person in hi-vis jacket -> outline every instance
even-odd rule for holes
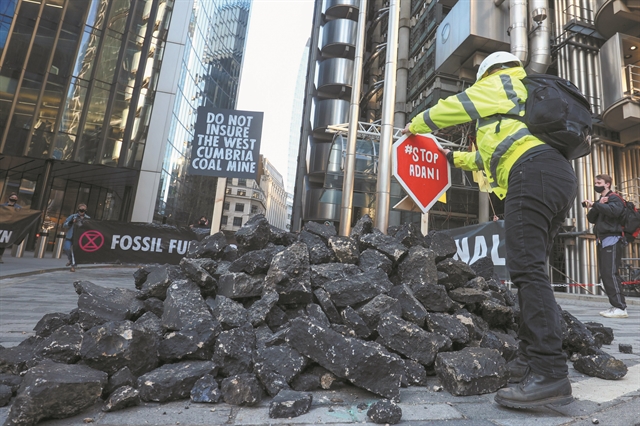
[[[447,149],[441,149],[453,166],[469,171],[483,170],[495,195],[505,201],[504,219],[507,255],[506,264],[513,284],[517,287],[520,310],[518,357],[508,364],[512,382],[518,385],[498,390],[495,399],[498,404],[514,408],[526,408],[544,405],[563,405],[572,401],[566,356],[562,349],[561,312],[556,301],[546,268],[546,263],[553,241],[573,204],[577,191],[577,180],[570,162],[558,151],[534,136],[523,122],[508,115],[523,115],[527,92],[522,80],[526,74],[521,62],[515,55],[507,52],[496,52],[486,57],[479,67],[476,83],[460,93],[441,100],[434,106],[419,114],[405,127],[404,133],[419,134],[477,120],[477,152],[454,152]]]

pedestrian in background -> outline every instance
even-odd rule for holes
[[[625,207],[623,199],[611,189],[612,179],[609,174],[600,174],[595,177],[594,191],[600,194],[599,201],[584,200],[583,206],[590,209],[586,215],[589,222],[595,224],[594,231],[597,238],[597,251],[599,271],[604,288],[612,308],[599,313],[603,316],[609,318],[628,318],[625,299],[621,291],[622,279],[619,273],[622,252],[626,241],[623,237],[623,230],[621,222]]]
[[[9,197],[8,201],[0,205],[1,206],[13,207],[16,209],[21,209],[22,207],[21,205],[17,204],[18,198],[17,194],[14,191]],[[5,251],[5,247],[1,247],[3,248],[0,248],[0,263],[4,263],[2,257]]]
[[[480,64],[476,83],[463,92],[441,100],[433,107],[417,115],[403,132],[415,134],[432,132],[439,129],[477,120],[477,152],[454,152],[447,149],[441,149],[451,164],[466,171],[484,170],[494,194],[505,201],[504,219],[507,251],[507,267],[513,283],[518,289],[520,316],[518,336],[520,340],[518,358],[508,364],[512,382],[519,382],[517,386],[500,389],[494,398],[499,405],[515,408],[527,408],[548,405],[563,405],[573,401],[565,354],[562,349],[561,315],[547,272],[546,263],[554,240],[571,207],[577,192],[577,180],[570,162],[558,151],[533,135],[522,121],[509,117],[514,115],[523,116],[528,92],[522,80],[527,75],[519,59],[509,52],[494,52]]]
[[[67,229],[63,246],[63,252],[68,256],[68,263],[65,265],[71,267],[70,271],[75,273],[76,265],[73,249],[73,241],[74,225],[82,226],[83,221],[90,218],[86,213],[87,208],[86,204],[79,204],[77,207],[77,212],[69,216],[64,222],[63,227]]]

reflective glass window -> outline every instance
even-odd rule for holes
[[[43,96],[40,103],[38,115],[36,119],[29,149],[27,155],[32,156],[46,158],[51,157],[51,148],[56,121],[64,93],[64,79],[54,75],[49,75]]]
[[[23,67],[26,57],[34,28],[34,23],[37,17],[39,6],[32,3],[23,2],[8,44],[3,67],[10,67],[15,69],[19,69]]]
[[[86,21],[86,25],[90,27],[94,28],[98,30],[102,29],[105,21],[106,12],[109,1],[105,0],[70,0],[71,3],[84,3],[86,4],[90,3],[88,15]]]
[[[78,154],[78,160],[90,164],[96,161],[96,155],[102,134],[102,129],[105,113],[106,106],[109,96],[110,85],[96,81],[92,90],[91,97],[88,105],[88,109],[84,126],[82,139],[80,143]]]
[[[15,69],[7,68],[2,68],[0,71],[0,135],[2,135],[5,127],[6,127],[9,114],[20,76],[20,71]]]
[[[102,49],[98,63],[96,66],[96,70],[95,77],[96,79],[106,83],[112,83],[117,66],[118,55],[120,51],[122,43],[122,35],[116,32],[107,29],[106,37],[103,44]]]
[[[87,80],[90,78],[94,62],[96,62],[96,55],[101,36],[102,36],[101,31],[93,29],[89,27],[85,27],[85,30],[82,35],[82,39],[79,52],[76,57],[74,67],[72,72],[74,76]]]
[[[74,60],[82,32],[82,29],[74,24],[65,21],[62,25],[53,59],[51,68],[49,71],[54,74],[66,77],[70,76],[75,62]]]
[[[41,19],[33,41],[32,49],[28,60],[26,70],[33,73],[44,74],[48,71],[46,68],[51,54],[57,30],[58,24],[45,19]]]
[[[22,155],[28,134],[31,130],[33,118],[36,103],[43,80],[43,76],[37,74],[26,72],[24,76],[22,84],[17,100],[13,117],[12,116],[4,152],[5,154]]]
[[[0,56],[1,56],[7,40],[8,38],[11,25],[17,4],[17,0],[3,0],[0,4]]]

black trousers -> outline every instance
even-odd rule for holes
[[[612,306],[621,309],[626,309],[626,304],[625,299],[621,292],[622,279],[618,272],[621,266],[621,260],[623,249],[623,244],[621,240],[616,244],[603,248],[598,243],[598,258],[600,274],[606,293]]]
[[[571,164],[556,150],[545,151],[514,166],[510,172],[508,192],[505,202],[505,226],[507,257],[507,267],[512,281],[518,289],[518,297],[521,314],[518,334],[521,341],[519,347],[520,357],[524,358],[533,372],[549,377],[560,378],[567,376],[566,356],[562,350],[561,313],[548,277],[546,265],[554,239],[572,205],[577,192],[577,180]]]

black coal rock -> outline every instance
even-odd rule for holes
[[[139,391],[131,386],[124,386],[115,390],[108,398],[102,408],[102,411],[107,412],[113,412],[132,406],[136,406],[140,404],[141,400]]]
[[[390,274],[393,268],[393,262],[386,256],[380,252],[374,249],[367,249],[361,252],[358,262],[359,269],[363,271],[379,269],[383,270],[386,274]]]
[[[104,386],[107,381],[107,374],[84,365],[72,364],[60,364],[49,360],[45,360],[27,371],[19,391],[11,407],[4,425],[33,425],[45,418],[65,418],[77,414],[91,406],[99,400]]]
[[[401,408],[389,400],[382,400],[376,402],[370,406],[367,412],[367,416],[376,424],[397,424],[401,420],[402,414]]]
[[[290,418],[297,417],[308,412],[311,406],[312,400],[312,395],[309,393],[300,392],[292,390],[283,389],[274,397],[269,406],[269,418]]]
[[[368,271],[346,278],[336,279],[325,283],[323,287],[327,291],[336,307],[341,307],[352,306],[356,304],[370,300],[379,294],[386,293],[391,289],[392,285],[384,271],[379,270]]]
[[[219,388],[218,383],[212,374],[206,374],[197,380],[190,392],[190,398],[193,403],[216,403],[221,399],[222,395],[221,391]]]
[[[459,351],[453,352],[442,352],[438,354],[435,364],[435,371],[444,388],[452,394],[458,396],[475,395],[494,392],[507,385],[509,373],[504,359],[497,350],[492,349],[467,347]]]
[[[274,290],[279,294],[279,303],[284,304],[304,304],[312,301],[312,294],[309,265],[309,255],[306,244],[298,242],[293,244],[283,251],[275,255],[270,268],[264,281],[265,291],[269,289]]]
[[[338,262],[348,264],[357,264],[359,259],[360,254],[357,242],[354,240],[348,237],[331,236],[328,240],[328,246],[333,251]]]
[[[172,364],[166,364],[139,377],[137,383],[137,387],[140,392],[140,396],[143,401],[149,401],[164,402],[187,398],[190,396],[190,392],[197,380],[207,374],[216,375],[218,366],[210,361],[183,361],[183,362]]]
[[[254,250],[259,250],[265,248],[269,241],[270,235],[271,235],[270,226],[266,218],[261,214],[257,214],[249,219],[235,234],[235,238],[237,242],[238,248],[241,253],[245,253]]]
[[[287,336],[287,340],[290,345],[303,355],[310,358],[339,377],[347,379],[355,385],[385,397],[394,398],[399,395],[400,383],[404,370],[399,358],[387,352],[383,347],[372,342],[367,342],[345,337],[334,331],[323,327],[307,319],[299,318],[292,321],[290,330]]]
[[[229,377],[222,381],[221,390],[223,399],[227,404],[252,406],[258,404],[262,398],[262,391],[258,379],[252,374],[246,373]]]
[[[573,363],[574,368],[578,371],[589,376],[596,377],[608,380],[617,380],[622,378],[627,374],[628,370],[627,366],[623,362],[604,352],[600,351],[599,353],[585,356],[578,355],[578,357]]]

